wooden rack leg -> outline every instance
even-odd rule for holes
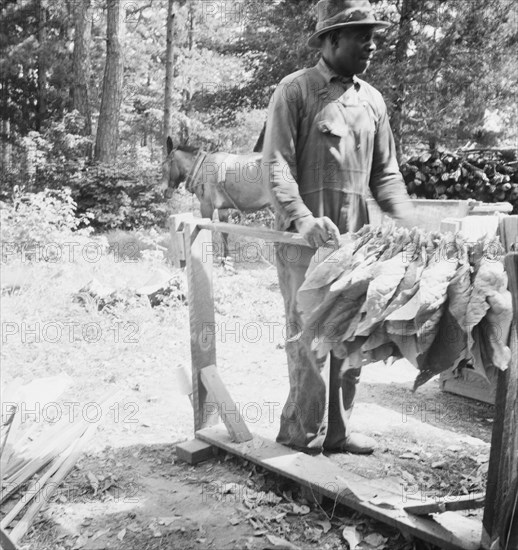
[[[171,258],[174,266],[178,268],[185,268],[185,244],[183,232],[184,230],[184,223],[187,221],[191,221],[195,218],[192,213],[184,213],[182,214],[176,214],[170,217],[171,237],[171,243],[170,248]]]
[[[252,436],[218,374],[216,366],[216,352],[215,337],[217,333],[215,318],[212,279],[214,248],[213,250],[212,231],[205,229],[199,229],[195,221],[190,222],[186,220],[183,231],[188,283],[188,297],[191,343],[192,373],[192,402],[194,414],[194,432],[215,425],[221,416],[233,441],[242,442],[250,440]],[[198,440],[179,444],[176,448],[178,458],[193,464],[212,458],[214,450],[211,445]]]
[[[188,283],[188,298],[191,344],[194,427],[195,431],[215,425],[219,421],[218,416],[217,406],[209,401],[208,393],[202,383],[200,372],[205,367],[216,364],[216,351],[215,338],[217,330],[215,320],[213,286],[213,250],[212,231],[204,229],[199,230],[194,223],[187,222],[184,227],[185,249]]]
[[[505,548],[505,541],[508,536],[510,504],[516,500],[518,469],[518,317],[518,253],[507,254],[505,261],[506,268],[509,278],[509,288],[513,296],[514,318],[510,339],[511,355],[511,364],[507,370],[498,373],[495,409],[487,483],[486,500],[483,522],[483,548],[489,549],[497,539],[500,539],[500,548]]]

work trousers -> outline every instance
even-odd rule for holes
[[[286,318],[286,348],[290,387],[289,396],[282,412],[280,429],[276,442],[292,447],[312,449],[336,448],[343,444],[349,434],[349,420],[352,412],[357,385],[362,367],[345,369],[344,359],[338,359],[331,351],[329,374],[326,381],[322,375],[325,359],[317,360],[315,353],[311,351],[311,337],[301,337],[302,323],[301,313],[297,305],[297,292],[304,281],[306,271],[315,253],[314,249],[295,245],[280,244],[276,245],[276,262],[280,289],[284,299]]]

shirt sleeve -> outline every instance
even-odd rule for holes
[[[270,101],[268,112],[263,152],[263,172],[264,182],[271,194],[273,204],[280,219],[280,229],[284,230],[290,227],[295,220],[310,215],[311,211],[304,203],[300,195],[297,180],[297,158],[296,153],[299,122],[303,108],[302,90],[296,81],[287,81],[280,84],[275,91]]]
[[[372,168],[369,186],[372,194],[382,210],[396,218],[401,218],[408,212],[412,204],[407,192],[406,186],[397,161],[394,137],[390,126],[385,102],[381,99],[379,105],[380,117],[374,143]]]

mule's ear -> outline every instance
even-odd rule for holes
[[[172,139],[169,135],[166,140],[166,144],[167,154],[171,154],[174,148]]]

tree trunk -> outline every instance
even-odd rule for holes
[[[3,174],[11,167],[11,154],[12,150],[10,140],[10,122],[8,108],[9,103],[8,80],[3,78],[1,87],[2,93],[1,102],[2,108],[1,131],[0,142],[1,146],[0,159],[1,164],[0,173]]]
[[[123,72],[122,41],[123,37],[122,14],[120,7],[120,0],[108,0],[107,31],[107,53],[103,84],[102,96],[96,140],[94,158],[100,162],[111,163],[116,161],[119,136],[119,122],[122,94]]]
[[[395,72],[396,92],[392,106],[391,126],[394,134],[397,156],[400,163],[402,158],[403,132],[403,126],[406,88],[405,75],[406,63],[408,56],[408,48],[411,37],[411,28],[412,18],[416,9],[416,4],[415,0],[402,0],[401,13],[395,55]]]
[[[194,9],[194,4],[192,0],[191,0],[189,4],[189,35],[188,33],[189,40],[189,51],[191,51],[193,47],[194,27],[195,14]]]
[[[44,49],[46,42],[46,36],[47,12],[42,0],[38,0],[37,8],[38,10],[38,41],[39,45],[38,52],[38,92],[37,105],[36,130],[40,132],[47,114],[47,74],[46,76],[47,66]]]
[[[163,139],[163,159],[166,160],[167,156],[167,149],[166,142],[168,137],[172,137],[173,131],[173,121],[172,117],[173,109],[173,89],[174,67],[174,14],[173,10],[174,6],[174,0],[168,0],[168,7],[166,41],[166,56],[165,79],[164,104]],[[163,161],[162,180],[162,187],[167,188],[169,177],[169,163]]]
[[[5,174],[11,167],[12,147],[10,141],[10,121],[6,112],[5,118],[0,121],[1,126],[0,127],[1,134],[0,141],[1,146],[0,159],[0,174]]]
[[[149,112],[146,108],[144,114],[143,135],[141,141],[141,147],[148,147],[149,117]],[[151,74],[148,70],[147,79],[147,84],[148,94],[150,95],[152,94],[151,87]]]
[[[85,118],[84,135],[88,136],[92,134],[91,117],[91,112],[89,102],[89,84],[91,69],[90,48],[92,23],[90,5],[92,0],[82,0],[77,3],[74,16],[75,24],[75,30],[73,60],[73,79],[71,88],[72,104],[72,108],[76,110]]]

